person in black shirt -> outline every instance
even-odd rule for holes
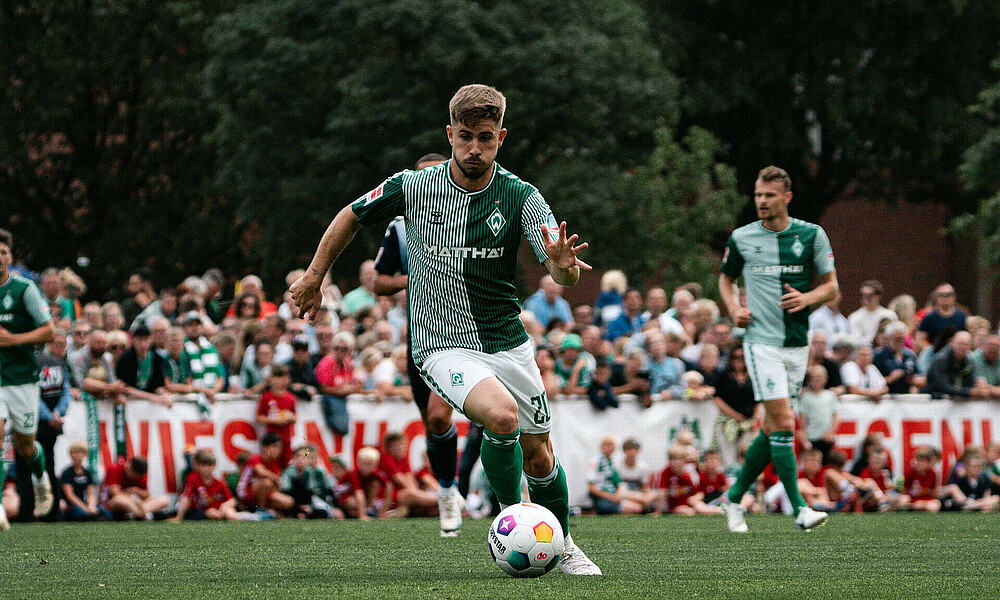
[[[956,477],[955,482],[944,487],[945,496],[943,506],[945,510],[964,510],[995,511],[1000,505],[1000,496],[991,495],[991,481],[984,471],[984,463],[981,454],[969,452],[963,462],[964,473],[961,477]]]
[[[730,465],[735,462],[741,441],[752,439],[756,433],[756,421],[754,417],[759,405],[755,401],[753,392],[745,362],[744,351],[742,345],[737,345],[730,353],[728,366],[716,379],[714,402],[720,411],[714,427],[714,443],[719,449],[724,465]]]
[[[292,358],[286,363],[288,367],[291,378],[290,390],[299,398],[307,401],[317,394],[318,384],[314,375],[315,366],[310,359],[308,339],[303,334],[294,338],[292,342]]]

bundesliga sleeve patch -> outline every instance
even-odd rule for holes
[[[559,238],[559,226],[553,214],[550,210],[546,218],[546,224],[549,229],[549,236],[551,241],[557,241]]]
[[[385,184],[384,182],[369,193],[366,200],[365,205],[367,205],[381,197],[383,194]]]

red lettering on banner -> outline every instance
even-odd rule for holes
[[[222,438],[223,451],[227,458],[235,464],[239,453],[244,450],[251,451],[251,449],[234,445],[234,438],[239,434],[249,441],[257,441],[257,433],[253,425],[246,421],[238,420],[228,422],[223,430],[223,440]]]
[[[962,423],[963,431],[963,447],[971,445],[973,442],[973,428],[971,419],[963,419]]]
[[[206,420],[204,421],[187,421],[183,423],[184,438],[185,450],[190,447],[197,447],[197,437],[213,437],[215,434],[215,429],[214,422]]]
[[[984,447],[992,443],[991,422],[987,419],[982,419],[981,423],[982,435],[982,442]]]
[[[315,422],[307,422],[305,425],[305,437],[307,442],[314,445],[321,461],[328,472],[331,470],[330,455],[318,426]],[[335,453],[339,454],[342,449],[342,441],[339,435],[335,435]]]
[[[931,422],[928,420],[907,420],[903,419],[901,424],[902,430],[903,468],[911,462],[915,448],[922,444],[913,445],[912,436],[920,434],[927,434],[931,433]]]
[[[149,453],[149,421],[138,421],[140,436],[139,442],[140,450],[139,456],[148,457]],[[127,456],[131,457],[136,455],[132,441],[132,437],[127,422],[125,428],[125,435],[127,451],[126,452]]]
[[[166,492],[171,493],[177,493],[177,489],[178,483],[174,460],[171,425],[170,421],[159,421],[158,426],[163,462],[163,468]]]
[[[418,419],[410,422],[405,427],[402,432],[406,441],[406,449],[407,459],[413,467],[414,464],[412,459],[409,455],[410,447],[413,439],[418,436],[424,435],[425,433],[422,421]]]
[[[110,449],[108,443],[106,422],[102,421],[99,424],[100,455],[105,471],[115,462],[112,459]]]
[[[381,449],[383,440],[388,430],[388,423],[384,420],[379,422],[378,434],[376,447]]]
[[[835,432],[835,440],[842,435],[848,436],[856,434],[856,425],[855,421],[848,420],[844,420],[839,422],[838,426]],[[854,448],[846,446],[838,446],[835,448],[843,452],[848,460],[852,458],[855,451]],[[468,425],[466,422],[466,430],[468,429]]]
[[[351,464],[355,465],[358,452],[361,448],[365,446],[364,440],[365,424],[363,421],[359,420],[355,422],[355,427],[353,441],[353,445],[351,457]]]
[[[959,458],[962,452],[963,448],[958,446],[955,441],[947,420],[941,419],[941,461],[942,473],[946,474],[950,471],[951,461],[951,457]]]
[[[892,437],[889,425],[884,419],[878,419],[869,424],[867,435],[876,434],[881,434],[884,440]]]

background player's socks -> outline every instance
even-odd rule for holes
[[[455,425],[451,424],[450,428],[443,434],[431,433],[428,437],[427,443],[428,458],[432,470],[442,488],[449,488],[454,485],[457,468],[457,430]]]
[[[771,461],[771,451],[768,437],[762,431],[752,442],[745,453],[744,464],[738,475],[737,479],[728,493],[728,499],[734,503],[740,503],[743,496]]]
[[[770,436],[770,445],[771,461],[774,465],[775,471],[783,485],[793,509],[793,515],[798,516],[800,510],[805,504],[798,487],[798,477],[797,466],[794,451],[794,445],[793,432],[772,432]]]
[[[485,474],[499,502],[504,505],[518,504],[521,500],[520,484],[523,467],[523,454],[519,441],[519,429],[510,434],[496,434],[484,428],[481,455],[481,460]]]
[[[45,473],[46,463],[44,451],[40,443],[36,440],[34,443],[34,456],[24,458],[33,475],[40,478]]]
[[[528,484],[531,501],[548,509],[555,515],[563,529],[564,535],[568,535],[569,497],[566,475],[557,458],[553,470],[547,476],[540,478],[525,474]]]

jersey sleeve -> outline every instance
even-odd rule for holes
[[[403,271],[399,242],[399,236],[396,229],[401,221],[394,220],[388,227],[381,245],[375,260],[375,268],[377,272],[386,275],[394,275]]]
[[[33,319],[37,328],[52,320],[49,306],[39,289],[34,283],[30,283],[25,290],[23,298],[26,309]]]
[[[403,181],[408,171],[403,171],[390,177],[377,187],[355,201],[352,205],[352,209],[362,226],[369,226],[380,221],[384,221],[403,213],[405,209],[405,196],[403,190]]]
[[[822,227],[817,227],[817,231],[814,243],[814,269],[820,275],[825,275],[835,270],[834,257],[831,244],[827,235]]]
[[[744,264],[744,259],[741,254],[735,241],[734,237],[730,236],[727,245],[723,255],[721,267],[721,272],[733,279],[737,278],[741,275]]]
[[[548,204],[538,191],[534,190],[524,203],[521,218],[523,235],[527,238],[539,262],[543,262],[549,258],[545,249],[544,242],[540,227],[544,222],[550,229],[550,236],[554,241],[558,237],[558,224]]]

